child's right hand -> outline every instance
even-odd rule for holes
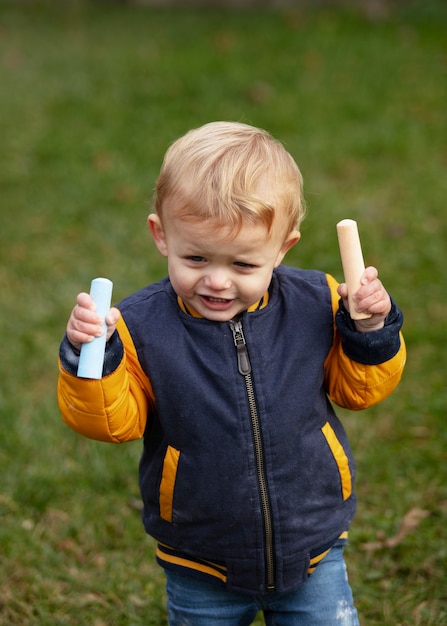
[[[80,293],[77,297],[77,303],[72,312],[68,322],[66,331],[68,340],[74,348],[80,350],[82,343],[87,343],[92,341],[103,334],[103,325],[104,321],[102,317],[96,314],[95,309],[95,305],[89,294],[85,293]],[[115,329],[121,314],[117,308],[111,308],[108,313],[105,320],[107,327],[107,339],[108,341]]]

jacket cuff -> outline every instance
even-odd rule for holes
[[[106,376],[115,371],[123,359],[124,353],[123,345],[117,331],[115,331],[107,343],[105,353],[102,377]],[[80,351],[73,347],[69,341],[65,334],[60,346],[59,355],[62,366],[67,372],[75,376],[77,375],[80,353]]]
[[[403,322],[403,314],[392,299],[392,308],[385,320],[384,328],[378,330],[365,333],[356,330],[354,323],[340,299],[339,308],[336,314],[335,322],[342,338],[342,345],[344,353],[352,360],[359,363],[367,365],[377,365],[393,358],[398,352],[401,346],[400,333]]]

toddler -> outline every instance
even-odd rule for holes
[[[349,315],[346,286],[324,272],[282,266],[287,251],[299,241],[304,209],[301,173],[288,151],[265,131],[241,123],[214,122],[188,132],[169,147],[155,188],[155,212],[148,217],[149,230],[160,253],[167,259],[168,277],[125,298],[106,315],[107,341],[102,380],[88,380],[76,377],[80,346],[102,334],[102,322],[88,293],[79,294],[60,348],[59,405],[65,422],[79,433],[97,440],[119,443],[143,437],[140,477],[144,528],[157,542],[156,559],[166,572],[169,625],[236,626],[250,625],[261,610],[267,624],[287,626],[356,626],[358,619],[346,573],[343,550],[355,510],[354,463],[345,432],[330,402],[352,410],[364,409],[386,398],[400,382],[405,360],[405,347],[401,334],[402,314],[385,290],[374,267],[366,268],[354,300],[357,310],[371,314],[371,318],[353,322]]]

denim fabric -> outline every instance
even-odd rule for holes
[[[226,591],[224,588],[166,571],[167,581],[169,626],[250,626],[259,611],[263,611],[266,626],[359,626],[357,612],[353,604],[352,594],[348,581],[346,567],[343,556],[343,547],[337,546],[323,559],[309,579],[292,592],[286,593],[268,593],[255,596]]]

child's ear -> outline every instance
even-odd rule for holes
[[[163,256],[167,257],[168,253],[166,240],[166,236],[160,218],[157,214],[150,214],[148,217],[148,226],[155,243],[159,251]]]
[[[275,263],[275,267],[279,266],[288,251],[299,241],[301,237],[301,233],[296,230],[292,230],[285,239],[279,253]]]

